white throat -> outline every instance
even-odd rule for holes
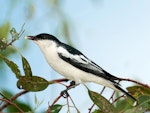
[[[39,41],[34,41],[40,48],[43,52],[43,49],[45,49],[50,47],[55,44],[56,45],[54,42],[55,41],[47,40],[37,40]]]
[[[35,42],[39,47],[43,53],[48,63],[52,66],[52,65],[56,59],[57,55],[58,57],[57,49],[57,45],[54,41],[50,40],[37,40],[39,41],[35,41]]]

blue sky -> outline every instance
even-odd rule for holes
[[[80,50],[92,60],[109,72],[114,75],[120,77],[135,79],[147,84],[150,84],[150,68],[150,50],[149,52],[150,44],[150,6],[149,8],[150,0],[139,1],[141,0],[108,0],[106,1],[102,0],[98,1],[98,0],[93,1],[89,0],[82,0],[82,2],[79,0],[64,0],[61,4],[61,9],[67,19],[71,24],[71,38],[73,43],[76,48]],[[13,27],[20,29],[23,23],[26,22],[25,29],[25,35],[35,35],[39,33],[45,32],[56,35],[60,40],[65,41],[62,34],[56,34],[58,22],[57,15],[53,14],[52,8],[47,8],[48,4],[47,4],[41,0],[37,1],[33,0],[32,2],[37,12],[36,12],[31,20],[26,19],[26,10],[25,10],[29,3],[29,1],[25,2],[19,2],[15,7],[12,15],[7,15],[8,12],[7,9],[9,6],[6,2],[11,2],[8,0],[5,2],[4,0],[0,2],[3,4],[0,10],[2,12],[1,21],[0,23],[4,21],[8,18],[10,19]],[[31,65],[33,73],[36,75],[42,76],[48,80],[59,78],[63,77],[62,76],[53,71],[46,62],[42,54],[37,46],[32,41],[27,41],[28,45],[28,50],[24,52],[22,51],[23,54],[28,60]],[[74,100],[81,112],[86,112],[92,103],[88,96],[87,91],[83,85],[81,85],[70,91],[70,92]],[[58,96],[63,87],[59,85],[53,85],[48,87],[45,91],[37,93],[30,93],[28,96],[33,99],[35,94],[39,97],[39,100],[44,100],[44,104],[42,109],[47,108],[48,104],[47,99],[51,103],[54,98]],[[99,92],[101,89],[100,85],[89,84],[90,89]],[[103,95],[111,96],[109,94],[111,90],[107,89]],[[123,89],[129,85],[126,81],[122,83]],[[9,79],[11,84],[15,84],[16,80]],[[85,97],[79,101],[76,97]],[[66,101],[63,99],[59,102],[64,104]],[[19,41],[14,44],[17,46],[20,44]],[[50,15],[56,15],[52,19]],[[22,36],[21,40],[25,40]],[[34,102],[30,103],[34,106]],[[11,59],[15,60],[17,57]],[[85,106],[84,108],[80,106]]]

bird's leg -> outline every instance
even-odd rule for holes
[[[65,98],[67,98],[69,96],[68,91],[69,90],[77,86],[78,84],[75,83],[75,81],[71,81],[69,86],[66,87],[68,88],[60,92],[62,93],[59,95],[61,95]]]
[[[74,88],[71,86],[75,86],[76,85],[75,81],[71,81],[69,86],[67,86],[67,89],[71,87]]]

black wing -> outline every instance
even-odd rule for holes
[[[67,62],[68,62],[72,65],[84,71],[95,75],[103,78],[109,80],[114,83],[117,84],[114,80],[118,80],[120,79],[110,74],[104,70],[99,66],[95,63],[90,60],[84,55],[81,52],[74,48],[68,45],[62,43],[62,46],[61,47],[59,46],[58,53],[59,57],[66,61]],[[60,49],[62,50],[59,51],[59,49]]]

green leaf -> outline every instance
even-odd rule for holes
[[[150,89],[146,87],[140,86],[131,86],[133,87],[128,87],[127,90],[133,95],[137,96],[137,97],[141,95],[146,95],[144,94],[149,95],[150,95]]]
[[[17,29],[13,28],[10,30],[10,33],[12,37],[12,38],[17,39],[19,39],[19,35],[16,30]]]
[[[35,94],[34,99],[36,105],[38,102],[37,96]]]
[[[123,113],[143,113],[147,111],[150,111],[150,96],[148,95],[143,95],[145,96],[140,96],[138,100],[139,100],[139,105],[135,106],[134,108],[127,110],[125,110],[127,111]]]
[[[62,105],[56,104],[54,105],[53,105],[51,110],[50,113],[59,113],[60,109],[61,111]]]
[[[34,107],[34,112],[38,109],[43,102],[43,99],[42,101],[38,101],[38,99],[36,95],[34,97],[35,106]]]
[[[20,89],[24,89],[28,91],[34,91],[32,92],[41,91],[47,88],[49,84],[49,82],[43,78],[36,76],[22,76],[20,77],[19,78],[19,79],[17,83],[17,87]]]
[[[126,99],[119,99],[116,103],[116,109],[120,112],[118,113],[123,113],[128,109],[130,109],[134,107],[133,104],[134,104],[133,99],[129,98],[124,98]]]
[[[146,103],[149,102],[150,102],[150,95],[142,95],[144,96],[140,96],[138,99],[139,104],[142,104],[146,102]]]
[[[16,76],[18,79],[21,75],[21,73],[17,65],[12,61],[11,61],[4,57],[0,54],[0,58],[2,58],[8,66]]]
[[[7,22],[1,26],[0,27],[0,38],[3,39],[3,38],[7,39],[10,27],[10,23],[8,22]]]
[[[95,110],[95,111],[91,113],[103,113],[103,112],[99,110]]]
[[[29,64],[25,57],[22,56],[22,62],[25,75],[26,76],[32,76],[32,72]]]
[[[7,42],[5,38],[0,38],[0,50],[5,50],[7,46]]]
[[[102,112],[107,113],[117,113],[117,110],[115,108],[109,101],[99,94],[95,92],[88,90],[88,92],[90,96],[90,97],[94,103],[95,104],[99,107]]]

